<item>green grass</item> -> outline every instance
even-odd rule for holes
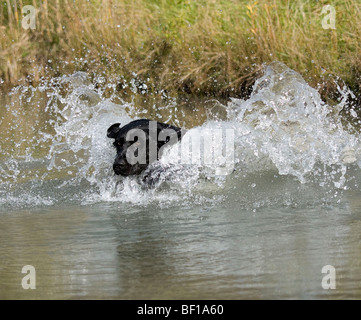
[[[325,97],[336,93],[334,81],[337,75],[356,92],[361,92],[360,80],[361,70],[361,2],[354,0],[335,1],[293,0],[236,1],[184,0],[76,0],[4,0],[0,6],[0,76],[4,81],[4,85],[14,85],[26,79],[36,84],[44,76],[60,75],[80,70],[126,83],[136,76],[139,81],[144,81],[153,89],[165,89],[172,92],[186,92],[200,95],[211,94],[222,96],[245,94],[266,63],[276,60],[281,61],[302,74],[311,85],[318,88]],[[24,30],[21,26],[21,8],[29,3],[38,9],[35,30]],[[322,7],[330,3],[336,10],[336,30],[322,28]]]

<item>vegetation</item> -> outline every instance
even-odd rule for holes
[[[336,92],[334,79],[338,77],[356,92],[361,92],[361,2],[357,0],[262,0],[157,0],[3,0],[0,6],[0,83],[11,86],[22,81],[38,83],[41,77],[65,74],[78,70],[117,81],[123,85],[135,80],[147,85],[147,90],[165,89],[174,92],[185,92],[199,95],[212,94],[218,96],[245,95],[264,64],[276,60],[281,61],[302,74],[306,80],[323,94],[328,96]],[[26,4],[37,8],[35,30],[22,28],[22,9]],[[321,24],[326,15],[321,8],[330,3],[336,9],[336,29],[324,29]]]

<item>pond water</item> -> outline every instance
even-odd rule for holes
[[[361,152],[360,135],[337,114],[347,105],[348,91],[343,92],[339,104],[331,107],[298,74],[279,63],[272,63],[256,82],[251,97],[245,100],[235,99],[225,102],[192,100],[187,102],[168,99],[158,105],[134,100],[124,101],[117,96],[114,84],[100,90],[83,72],[46,81],[39,87],[19,87],[2,96],[0,115],[0,257],[0,299],[359,299],[361,295]],[[177,145],[164,154],[158,165],[172,170],[162,170],[155,186],[149,187],[133,177],[116,177],[112,171],[115,150],[106,135],[107,127],[116,122],[126,123],[136,118],[149,118],[186,128],[190,137],[214,130],[232,132],[232,170],[222,170],[226,156],[208,162],[188,164],[177,162],[174,156]],[[22,268],[29,265],[34,266],[36,289],[24,289]],[[225,153],[224,139],[213,139],[213,147]],[[351,110],[350,118],[357,122],[357,115]]]

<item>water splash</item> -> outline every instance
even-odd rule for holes
[[[18,87],[13,90],[0,118],[0,127],[9,129],[2,132],[0,168],[1,178],[0,207],[51,205],[67,202],[87,204],[102,201],[146,205],[153,203],[161,205],[181,205],[210,204],[226,200],[250,207],[268,206],[276,202],[285,205],[294,205],[299,202],[297,196],[302,188],[304,203],[311,202],[322,193],[326,199],[334,198],[339,189],[358,188],[359,175],[358,170],[361,166],[360,136],[349,132],[343,127],[339,114],[340,110],[347,104],[348,91],[342,91],[342,99],[338,105],[331,107],[321,100],[319,93],[305,82],[299,74],[280,63],[274,62],[267,67],[263,76],[256,81],[252,94],[248,100],[232,99],[227,105],[217,104],[223,115],[222,120],[211,112],[203,125],[189,130],[188,135],[197,135],[203,130],[232,130],[234,134],[234,172],[225,176],[218,176],[215,170],[220,163],[191,165],[179,163],[176,156],[178,145],[169,150],[155,166],[153,173],[156,178],[152,188],[148,188],[137,178],[116,178],[112,171],[112,164],[115,154],[110,140],[106,138],[106,129],[116,121],[125,124],[136,118],[146,116],[145,111],[137,109],[134,103],[128,103],[114,98],[116,93],[104,98],[104,89],[114,89],[116,85],[111,84],[106,88],[98,89],[85,73],[78,72],[73,75],[50,79],[37,88],[30,87]],[[164,110],[176,110],[168,120],[177,125],[182,125],[176,114],[183,112],[172,99]],[[222,139],[215,148],[222,149]]]
[[[262,168],[266,165],[259,159],[265,159],[268,164],[265,168],[275,167],[279,174],[295,176],[302,183],[313,181],[316,176],[320,183],[332,182],[337,188],[342,188],[345,183],[345,176],[348,165],[356,162],[360,155],[360,137],[351,134],[344,130],[339,113],[342,109],[347,99],[347,92],[340,103],[332,108],[321,100],[319,93],[305,82],[299,74],[276,61],[266,68],[265,75],[256,81],[251,97],[247,101],[235,99],[227,106],[228,116],[238,134],[239,153],[237,158],[244,163],[243,167],[249,168],[249,163],[262,163]],[[256,171],[261,169],[256,166]],[[254,159],[249,159],[250,155]]]

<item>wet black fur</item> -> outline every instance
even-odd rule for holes
[[[107,134],[108,138],[114,139],[114,144],[117,154],[113,166],[115,174],[124,176],[139,175],[145,171],[151,163],[150,164],[149,149],[150,142],[149,125],[151,120],[145,119],[141,119],[130,122],[121,128],[120,123],[115,123],[108,129]],[[130,164],[127,160],[126,153],[127,155],[127,149],[132,145],[137,142],[137,138],[133,141],[126,141],[127,132],[133,129],[140,129],[146,134],[146,163],[142,164],[138,163],[134,164]],[[177,141],[180,141],[182,137],[182,129],[168,124],[157,122],[157,138],[163,129],[172,129],[175,135],[177,135]],[[157,159],[158,161],[161,155],[159,154],[160,148],[170,141],[169,135],[165,141],[156,141],[157,151]]]

